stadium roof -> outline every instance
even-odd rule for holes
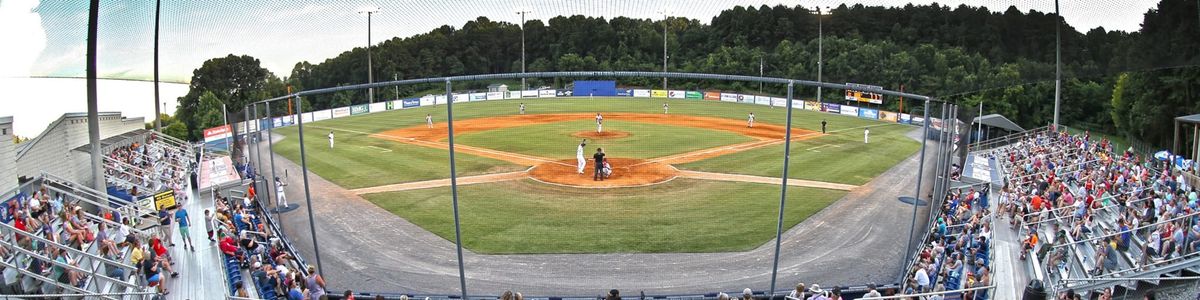
[[[981,123],[987,126],[1001,128],[1006,130],[1015,132],[1024,131],[1024,129],[1010,120],[1003,116],[998,114],[991,114],[987,115],[973,119],[972,123]]]

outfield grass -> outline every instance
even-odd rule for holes
[[[902,125],[884,125],[872,127],[870,144],[863,144],[863,131],[859,128],[792,143],[788,178],[812,180],[857,185],[863,185],[920,149],[920,143],[905,136],[913,127]],[[782,155],[784,146],[780,144],[713,158],[701,161],[679,165],[680,169],[777,177],[782,174]]]
[[[713,252],[746,251],[774,238],[779,200],[779,186],[773,185],[677,179],[670,182],[649,187],[600,190],[566,188],[541,184],[528,180],[463,186],[459,187],[462,239],[465,247],[479,253],[498,254],[546,253]],[[419,190],[365,195],[366,199],[448,240],[455,239],[449,188]],[[846,192],[818,189],[790,187],[785,212],[785,231],[844,196]]]
[[[445,121],[446,104],[360,115],[320,121],[306,124],[306,137],[309,167],[313,172],[343,187],[354,188],[448,177],[448,156],[445,151],[387,141],[366,136],[362,133],[375,133],[397,128],[423,126],[425,114],[431,114],[436,122]],[[755,112],[757,122],[781,125],[786,123],[786,109],[747,104],[712,101],[633,98],[560,98],[544,99],[531,98],[518,100],[503,100],[461,103],[454,104],[456,120],[517,114],[519,103],[526,103],[527,114],[617,112],[660,113],[664,102],[670,103],[670,112],[674,114],[717,117],[744,120],[748,112]],[[881,145],[866,152],[890,157],[880,160],[862,156],[845,147],[830,151],[803,153],[793,151],[793,160],[831,169],[836,172],[794,172],[792,177],[819,180],[830,177],[832,182],[853,183],[864,182],[879,171],[885,170],[911,152],[883,152],[887,139],[901,140],[902,130],[891,131],[878,129],[872,135]],[[738,154],[704,166],[692,164],[695,168],[723,172],[778,176],[781,147],[767,147]],[[821,119],[828,120],[830,130],[884,124],[880,121],[801,110],[793,110],[793,127],[819,131]],[[523,168],[503,161],[458,153],[457,167],[461,176],[517,170]],[[274,130],[288,138],[275,146],[275,152],[299,163],[296,126]],[[558,151],[573,157],[575,140],[558,148],[546,147],[544,151],[552,157],[563,157]],[[336,131],[337,149],[329,150],[326,136],[331,129]],[[705,139],[691,139],[679,143],[677,147],[688,147],[694,143],[706,143]],[[861,138],[861,132],[847,132],[848,140],[852,145],[854,137]],[[811,159],[803,158],[814,153],[820,155]],[[897,128],[911,128],[903,125],[890,125]],[[845,173],[851,173],[849,179],[843,178]],[[838,156],[828,152],[842,152]],[[719,131],[711,131],[716,134],[726,134]],[[375,147],[391,150],[387,152]]]
[[[597,147],[602,147],[610,157],[635,158],[644,159],[664,156],[737,143],[753,141],[754,139],[740,134],[724,131],[699,128],[624,121],[605,121],[604,131],[623,131],[631,134],[627,137],[612,139],[589,140],[585,153],[589,158]],[[456,140],[463,144],[497,150],[558,159],[569,159],[574,157],[580,139],[570,134],[582,131],[594,131],[596,124],[591,119],[507,128],[456,135]]]

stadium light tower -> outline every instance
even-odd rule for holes
[[[521,32],[521,73],[526,73],[526,65],[525,42],[525,33],[524,29],[525,19],[525,14],[532,12],[530,11],[523,10],[517,12],[521,17],[521,22],[520,26]],[[527,90],[526,78],[522,76],[521,80],[522,86],[522,90]]]
[[[1059,8],[1059,1],[1055,0],[1055,11],[1056,21],[1055,25],[1056,35],[1056,68],[1055,91],[1055,96],[1053,120],[1053,126],[1055,130],[1058,130],[1059,120],[1059,110],[1061,99],[1061,35],[1060,30],[1061,16]]]
[[[667,20],[669,12],[665,9],[658,12],[663,14],[663,62],[663,72],[666,73],[667,71],[668,56],[667,53]],[[663,76],[663,90],[667,90],[667,78]]]
[[[367,16],[368,25],[367,28],[367,47],[366,47],[368,67],[368,84],[373,83],[372,61],[371,54],[371,23],[372,15],[380,11],[380,7],[375,6],[361,8],[358,12]],[[368,95],[369,103],[373,103],[374,95],[374,88],[368,88]]]

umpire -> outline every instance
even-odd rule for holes
[[[603,163],[605,154],[601,148],[597,148],[597,152],[593,156],[594,162],[595,160],[594,167],[594,181],[604,181],[603,170]]]

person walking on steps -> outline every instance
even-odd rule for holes
[[[597,148],[597,152],[593,155],[594,163],[594,176],[593,181],[604,181],[603,170],[603,165],[605,154],[601,148]]]
[[[186,209],[185,209],[181,203],[175,212],[174,216],[179,228],[180,236],[183,242],[185,249],[190,249],[193,253],[195,250],[194,245],[190,237],[189,229],[191,224],[189,215]]]

